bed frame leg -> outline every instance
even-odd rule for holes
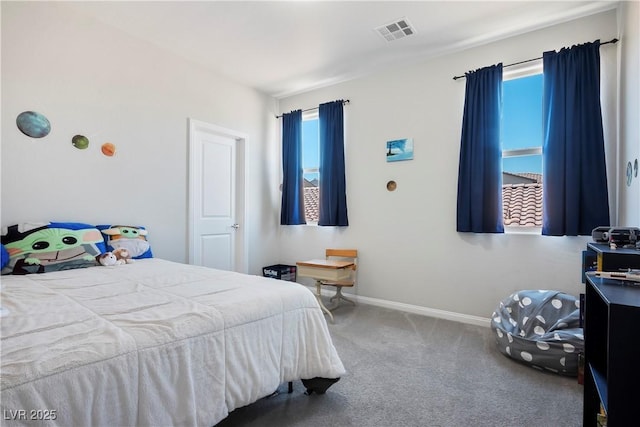
[[[290,395],[293,391],[293,383],[294,382],[290,381],[288,383],[288,392]]]
[[[302,379],[302,383],[306,388],[305,395],[311,395],[314,391],[318,394],[324,394],[328,388],[336,382],[339,381],[340,377],[336,378],[328,378],[316,377],[311,379]]]

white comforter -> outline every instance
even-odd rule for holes
[[[332,343],[324,317],[312,293],[300,284],[147,258],[133,264],[109,267],[97,267],[23,276],[1,276],[1,401],[3,425],[118,426],[141,426],[214,425],[234,409],[248,404],[271,393],[284,381],[315,377],[336,378],[344,374],[344,367]]]

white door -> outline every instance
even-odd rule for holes
[[[190,158],[189,171],[189,183],[189,263],[224,270],[246,272],[244,256],[244,231],[242,227],[244,222],[244,176],[243,151],[245,139],[236,132],[190,119],[189,124]]]

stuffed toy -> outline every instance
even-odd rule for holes
[[[116,256],[116,255],[111,252],[106,252],[97,256],[97,260],[101,266],[110,266],[124,264],[124,261],[118,260]]]
[[[113,253],[118,261],[120,261],[125,264],[129,264],[135,262],[131,257],[131,255],[127,248],[120,247],[122,248],[114,249]]]

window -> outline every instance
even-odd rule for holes
[[[303,113],[302,130],[302,154],[304,203],[305,217],[307,224],[317,224],[319,217],[319,120],[317,111],[311,111],[313,112]]]
[[[542,227],[542,190],[543,184],[542,167],[543,121],[542,113],[543,77],[540,67],[526,73],[520,73],[517,77],[506,75],[503,84],[503,105],[501,125],[502,160],[503,182],[502,190],[503,202],[503,220],[506,231],[522,230],[537,231]]]

